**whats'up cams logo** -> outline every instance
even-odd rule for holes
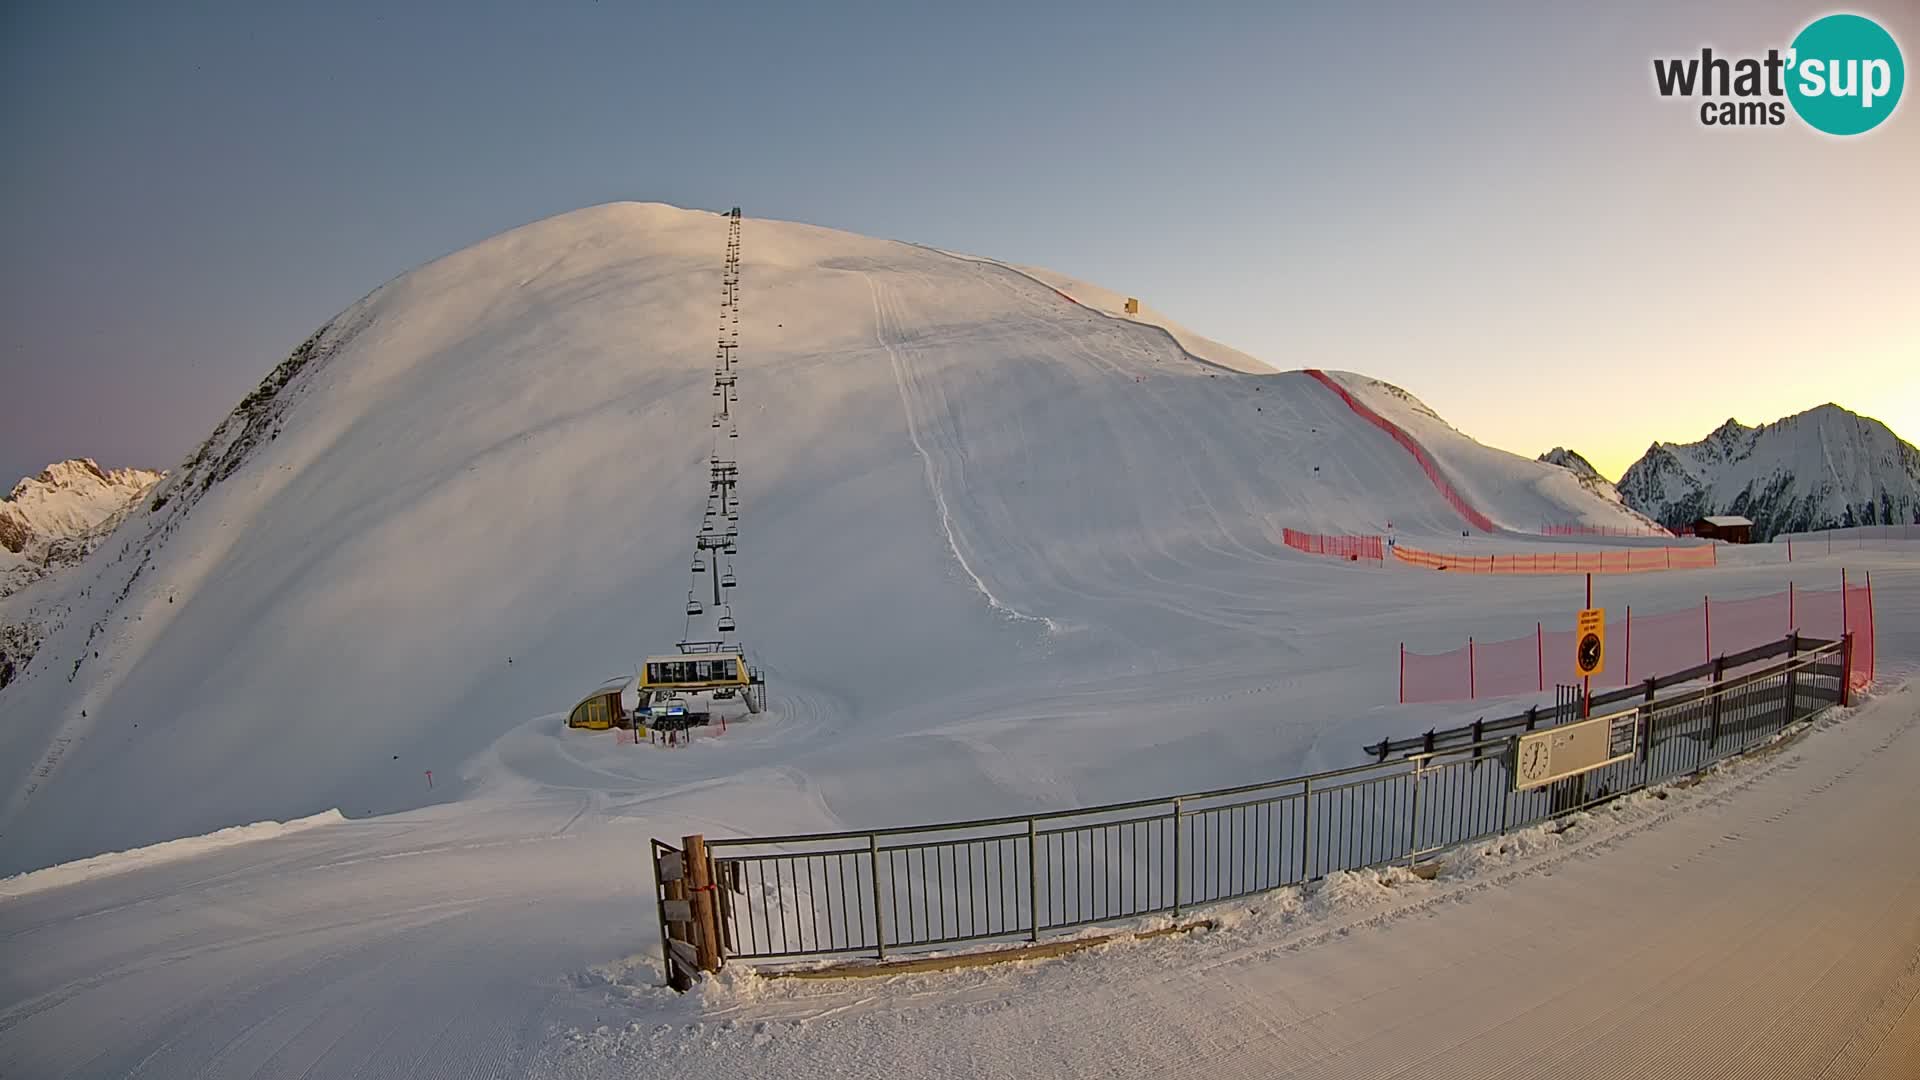
[[[1897,107],[1904,85],[1904,62],[1896,41],[1879,23],[1859,15],[1833,14],[1814,21],[1800,31],[1787,50],[1769,49],[1765,57],[1729,58],[1715,55],[1711,48],[1703,48],[1699,56],[1653,60],[1655,83],[1662,97],[1704,98],[1699,107],[1699,121],[1706,126],[1785,125],[1788,105],[1808,125],[1827,134],[1842,136],[1861,134],[1881,124]]]

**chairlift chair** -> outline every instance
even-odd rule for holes
[[[686,610],[689,616],[695,616],[703,613],[704,609],[697,599],[690,594]]]
[[[718,631],[724,633],[733,632],[736,628],[735,620],[729,615],[722,615],[718,621],[717,626]]]
[[[737,544],[730,542],[723,546],[723,553],[729,556],[738,555]]]
[[[692,562],[690,572],[695,573],[701,573],[705,572],[706,567],[704,563],[697,554]]]
[[[732,588],[737,586],[737,581],[733,573],[729,571],[721,576],[720,585],[723,588]]]

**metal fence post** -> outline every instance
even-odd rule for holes
[[[1182,798],[1176,797],[1173,801],[1173,898],[1172,914],[1177,917],[1180,913],[1182,892],[1181,854],[1182,850],[1181,834],[1182,830]]]
[[[1420,806],[1420,781],[1423,769],[1424,758],[1415,758],[1413,764],[1409,838],[1408,845],[1408,864],[1411,868],[1415,863],[1419,847],[1418,840],[1418,833]]]
[[[1723,677],[1725,656],[1713,660],[1712,682],[1716,687],[1710,691],[1712,698],[1710,732],[1708,746],[1710,750],[1716,749],[1721,729],[1722,695],[1718,689]]]
[[[1797,704],[1797,670],[1790,665],[1786,673],[1786,707],[1783,727],[1791,724],[1796,720]],[[1796,661],[1799,651],[1799,635],[1797,629],[1788,634],[1788,649],[1789,665]]]
[[[1312,840],[1311,821],[1311,777],[1302,779],[1302,833],[1301,856],[1301,884],[1310,880],[1310,857]]]
[[[1502,792],[1499,820],[1499,830],[1501,835],[1506,835],[1509,829],[1510,805],[1517,776],[1519,735],[1509,736],[1506,762],[1509,779]]]
[[[1040,925],[1040,916],[1038,904],[1037,851],[1037,826],[1034,818],[1029,818],[1027,822],[1028,826],[1029,901],[1031,926],[1030,931],[1030,941],[1037,941]]]
[[[875,941],[879,960],[885,958],[885,926],[882,908],[882,895],[878,863],[877,834],[869,834],[869,847],[871,882],[874,911]]]

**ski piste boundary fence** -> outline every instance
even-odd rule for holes
[[[1385,546],[1381,537],[1364,535],[1331,535],[1307,533],[1285,527],[1282,540],[1286,546],[1306,553],[1339,557],[1355,561],[1363,559],[1383,564]]]
[[[669,984],[684,988],[696,967],[714,970],[730,959],[761,961],[865,953],[885,960],[892,952],[995,939],[1039,941],[1041,934],[1168,913],[1316,880],[1336,872],[1403,863],[1583,810],[1612,798],[1699,772],[1719,761],[1761,746],[1790,725],[1849,700],[1845,656],[1853,642],[1796,642],[1797,654],[1721,682],[1639,702],[1603,717],[1632,727],[1633,753],[1585,774],[1517,791],[1513,771],[1521,733],[1411,753],[1400,758],[1255,784],[1043,814],[830,833],[652,842],[657,909]],[[1576,709],[1546,712],[1547,726],[1577,719]]]
[[[1786,545],[1788,562],[1793,561],[1795,546],[1821,554],[1831,554],[1837,547],[1843,550],[1906,550],[1906,545],[1920,542],[1920,523],[1911,525],[1891,524],[1845,527],[1814,531],[1779,534],[1772,538],[1773,543]]]
[[[1430,569],[1461,573],[1494,574],[1636,573],[1680,569],[1701,569],[1717,567],[1717,545],[1676,546],[1606,550],[1489,553],[1485,555],[1431,552],[1398,544],[1392,548],[1395,560]]]
[[[1474,527],[1489,533],[1496,532],[1496,527],[1490,519],[1469,504],[1446,479],[1437,465],[1419,442],[1397,425],[1359,401],[1322,370],[1308,368],[1303,373],[1322,384],[1339,396],[1352,411],[1390,436],[1413,456],[1439,494]]]
[[[1380,535],[1340,535],[1318,534],[1283,528],[1283,543],[1288,547],[1306,553],[1358,561],[1363,559],[1384,565],[1386,552],[1391,551],[1396,562],[1441,571],[1484,574],[1523,574],[1632,573],[1717,567],[1717,545],[1646,547],[1642,548],[1491,553],[1483,555],[1437,553],[1386,542]]]
[[[1875,652],[1874,616],[1870,573],[1862,584],[1848,581],[1844,571],[1839,589],[1805,590],[1792,583],[1786,591],[1738,600],[1716,602],[1706,595],[1698,607],[1636,617],[1628,604],[1619,618],[1607,621],[1607,669],[1592,680],[1595,687],[1620,688],[1635,686],[1635,657],[1640,657],[1639,677],[1667,676],[1678,661],[1706,663],[1779,640],[1796,631],[1809,638],[1838,640],[1852,633],[1856,641],[1850,667],[1853,687],[1869,685],[1874,677]],[[1402,642],[1398,658],[1400,704],[1427,704],[1529,695],[1577,680],[1574,664],[1575,633],[1571,628],[1547,631],[1539,620],[1534,635],[1488,642],[1469,636],[1464,646],[1439,655],[1410,652]],[[1669,672],[1653,671],[1653,663],[1669,665]]]
[[[1542,522],[1540,536],[1597,536],[1631,538],[1658,537],[1673,537],[1673,533],[1663,528],[1651,527],[1631,528],[1627,527],[1594,525],[1578,522]]]

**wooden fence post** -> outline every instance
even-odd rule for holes
[[[683,919],[668,917],[666,923],[668,938],[664,945],[669,961],[668,974],[670,987],[684,993],[691,985],[684,958],[675,955],[674,945],[688,943],[693,936],[692,923]],[[681,861],[681,868],[678,874],[664,884],[664,899],[663,912],[674,911],[686,906],[687,896],[685,873],[685,853],[674,853]]]
[[[715,972],[720,969],[719,933],[709,864],[703,835],[696,834],[684,837],[683,844],[688,890],[691,896],[697,965],[701,971]]]

